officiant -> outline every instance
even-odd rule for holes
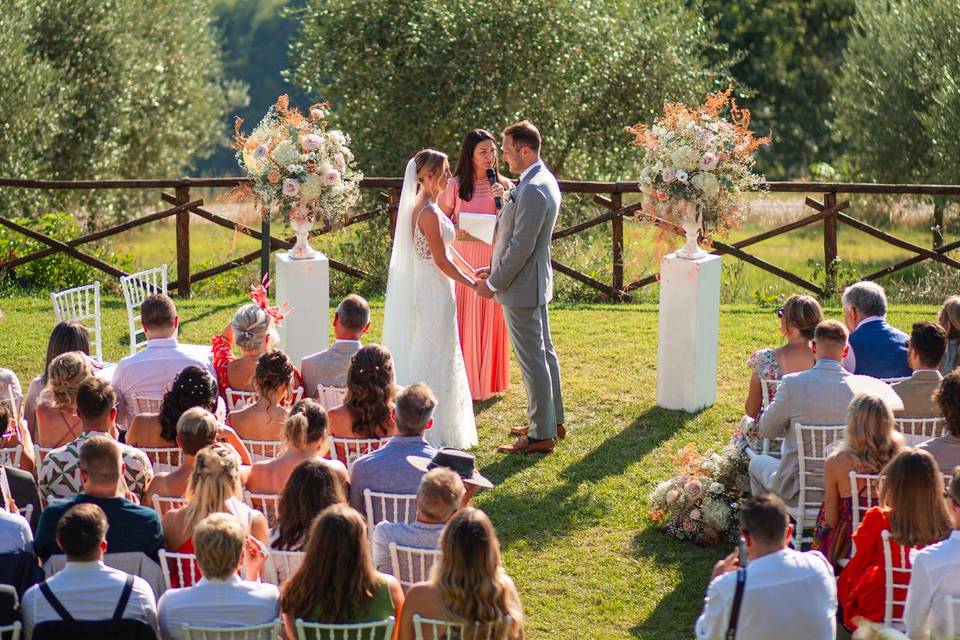
[[[480,238],[467,231],[468,224],[461,224],[461,213],[480,223],[486,222],[479,216],[490,216],[491,229],[498,213],[487,171],[493,170],[496,182],[506,190],[513,189],[513,183],[499,174],[498,145],[494,135],[483,129],[474,129],[466,134],[461,146],[454,176],[437,202],[458,228],[457,238],[453,246],[470,265],[476,268],[489,266],[492,254],[492,239],[488,237]],[[458,283],[456,287],[457,322],[466,371],[473,400],[484,400],[507,389],[509,382],[509,341],[502,310],[494,300],[481,298],[473,291]]]

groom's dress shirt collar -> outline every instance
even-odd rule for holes
[[[526,177],[530,174],[537,168],[542,167],[542,160],[537,160],[520,174],[518,183],[523,182]]]

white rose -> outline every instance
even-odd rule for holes
[[[671,159],[673,166],[688,171],[695,169],[698,163],[699,157],[696,151],[691,146],[683,145],[674,150],[671,155]]]
[[[715,197],[719,191],[719,182],[714,174],[705,172],[701,172],[696,174],[691,181],[691,184],[696,188],[703,192],[706,197]]]

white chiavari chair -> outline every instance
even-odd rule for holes
[[[438,549],[425,549],[403,546],[391,542],[388,546],[390,555],[392,574],[400,583],[405,593],[414,584],[428,580],[433,565],[440,559],[441,553]]]
[[[346,394],[346,388],[330,386],[317,385],[317,397],[319,402],[328,410],[338,406],[342,405]]]
[[[270,549],[269,554],[264,569],[264,580],[279,587],[284,582],[288,579],[299,569],[303,562],[305,555],[303,551],[285,551]]]
[[[379,449],[390,441],[391,437],[367,439],[359,438],[338,438],[328,434],[329,454],[332,459],[337,459],[344,463],[350,471],[354,462],[360,457],[366,454]]]
[[[151,497],[152,508],[161,516],[170,510],[180,508],[186,505],[186,500],[182,497],[160,496],[154,493]]]
[[[252,403],[256,401],[256,391],[251,391],[237,390],[227,387],[225,391],[226,404],[228,413],[242,409]]]
[[[20,461],[23,449],[22,445],[19,444],[13,447],[0,448],[0,464],[10,466],[15,468],[19,468]],[[39,466],[39,461],[37,461],[37,466]]]
[[[171,552],[161,549],[159,553],[160,566],[166,589],[185,587],[193,586],[201,577],[195,554]]]
[[[249,491],[244,491],[243,497],[246,504],[252,508],[261,512],[267,520],[269,529],[275,527],[277,522],[279,495],[253,493]]]
[[[241,441],[247,449],[253,462],[268,460],[278,457],[282,452],[284,445],[284,441],[262,441],[241,439]]]
[[[75,320],[81,322],[89,331],[91,355],[97,362],[103,362],[100,296],[100,282],[95,282],[91,284],[50,293],[56,321],[58,323],[67,320]]]
[[[334,624],[312,623],[306,622],[301,619],[294,621],[298,640],[378,640],[382,638],[391,638],[396,619],[392,616],[384,620],[375,622],[352,624]]]
[[[157,267],[121,277],[120,281],[125,301],[128,318],[131,354],[135,353],[141,348],[146,346],[147,340],[142,328],[139,309],[145,299],[156,293],[167,294],[168,276],[167,264]],[[138,339],[141,334],[143,339]]]
[[[9,625],[0,626],[0,640],[19,640],[21,635],[22,627],[22,622],[16,621]]]
[[[903,434],[930,439],[944,436],[946,432],[945,422],[942,417],[931,417],[929,418],[896,418],[896,430]]]
[[[511,616],[505,616],[497,620],[486,622],[461,623],[428,618],[415,614],[413,618],[414,631],[416,640],[452,640],[460,638],[471,638],[475,640],[506,640],[512,623]]]
[[[151,464],[154,474],[162,472],[171,472],[180,467],[182,457],[182,451],[177,447],[136,447],[145,453]]]
[[[817,516],[825,494],[824,469],[824,462],[828,454],[827,447],[833,443],[842,440],[847,429],[847,425],[813,426],[797,424],[794,428],[797,445],[797,454],[799,466],[799,493],[797,507],[788,507],[788,511],[797,523],[795,541],[799,545],[812,541],[812,536],[806,535],[806,531],[814,528]]]
[[[366,513],[368,535],[372,538],[373,530],[377,523],[384,521],[407,523],[413,522],[416,517],[416,494],[403,494],[380,492],[376,492],[369,489],[364,489],[363,494]]]
[[[905,606],[909,581],[912,568],[910,554],[913,548],[905,546],[898,546],[898,551],[895,555],[892,544],[890,531],[884,529],[881,534],[883,544],[885,583],[884,626],[905,630],[905,626],[903,618],[903,607]],[[900,576],[899,581],[896,576]]]
[[[277,619],[273,622],[260,625],[225,627],[192,626],[184,622],[182,626],[184,640],[274,640],[279,637],[282,625],[281,620]]]

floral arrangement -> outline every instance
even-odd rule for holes
[[[670,457],[680,471],[675,477],[658,485],[650,495],[650,518],[673,536],[705,545],[736,541],[739,534],[739,519],[740,501],[750,493],[746,456],[730,444],[721,451],[713,450],[704,455],[699,454],[692,442]]]
[[[340,221],[359,197],[359,182],[363,176],[356,167],[347,134],[335,129],[328,131],[326,117],[328,104],[312,105],[307,116],[290,107],[288,96],[282,95],[270,108],[259,124],[248,137],[241,132],[242,119],[238,118],[235,124],[235,145],[239,165],[253,181],[252,187],[246,187],[261,203],[266,211],[275,205],[292,218],[301,217],[313,222],[320,215],[328,226]]]
[[[737,106],[730,89],[708,95],[704,103],[696,108],[677,103],[665,103],[663,114],[652,125],[638,124],[626,130],[635,137],[631,145],[642,148],[644,153],[640,184],[643,194],[642,211],[648,217],[663,217],[691,203],[695,206],[702,224],[724,233],[740,225],[746,211],[742,195],[746,191],[757,188],[765,178],[753,171],[754,153],[759,146],[770,143],[771,137],[755,138],[749,128],[750,112]],[[722,114],[729,111],[729,119]]]

